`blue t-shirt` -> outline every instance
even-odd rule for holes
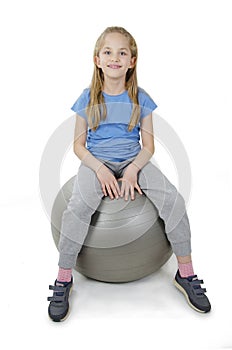
[[[140,108],[140,119],[138,123],[132,131],[128,131],[128,125],[132,112],[133,105],[131,100],[128,95],[128,91],[126,89],[122,94],[116,95],[109,95],[103,92],[103,94],[107,110],[107,115],[105,120],[101,120],[99,125],[96,131],[91,130],[88,126],[87,141],[87,149],[97,158],[108,160],[115,162],[120,162],[136,156],[141,149],[140,140],[140,120],[150,114],[157,106],[151,98],[143,89],[139,88],[138,93],[138,97]],[[74,104],[71,109],[86,120],[87,124],[88,124],[86,109],[90,99],[90,89],[86,88]]]

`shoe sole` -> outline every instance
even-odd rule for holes
[[[58,320],[56,320],[52,319],[50,315],[49,316],[50,319],[54,322],[61,322],[65,321],[68,317],[70,313],[70,306],[67,313],[62,319]],[[69,292],[69,298],[72,292],[73,286],[73,285],[72,285]]]
[[[208,311],[204,311],[199,309],[191,303],[190,299],[189,299],[188,295],[182,286],[174,279],[174,281],[173,279],[174,284],[179,291],[183,293],[188,303],[192,308],[198,312],[202,313],[206,313]]]

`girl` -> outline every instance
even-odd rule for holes
[[[121,197],[134,199],[134,193],[136,189],[140,195],[144,194],[153,202],[165,224],[165,230],[178,262],[178,269],[174,281],[175,285],[182,291],[191,306],[196,310],[204,313],[210,311],[211,307],[204,288],[200,288],[203,281],[198,279],[194,273],[191,258],[190,228],[184,201],[176,189],[159,170],[149,161],[154,152],[154,145],[152,113],[157,106],[145,91],[137,86],[136,66],[137,62],[137,48],[135,40],[123,27],[109,27],[101,34],[96,43],[94,54],[94,71],[90,89],[85,89],[72,108],[76,115],[74,150],[81,162],[74,186],[72,195],[67,208],[62,217],[62,225],[59,246],[59,270],[55,285],[49,287],[54,291],[52,297],[48,298],[50,302],[48,312],[51,319],[55,321],[61,321],[66,317],[69,307],[69,294],[73,283],[72,270],[87,234],[92,215],[98,207],[103,196],[108,196],[112,199]],[[139,144],[141,132],[142,148]],[[121,189],[117,183],[121,180]]]

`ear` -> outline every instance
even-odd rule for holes
[[[94,56],[94,64],[99,68],[101,68],[100,62],[100,58],[98,56]]]
[[[137,58],[136,57],[132,57],[131,59],[129,68],[134,68],[136,61]]]

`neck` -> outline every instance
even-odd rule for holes
[[[104,84],[104,86],[103,91],[108,94],[113,95],[118,95],[124,92],[125,90],[125,80],[121,80],[119,81],[115,79],[105,79]]]

